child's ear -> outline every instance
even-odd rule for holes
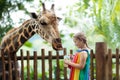
[[[36,13],[32,12],[31,15],[32,18],[37,19],[37,17],[38,17]]]

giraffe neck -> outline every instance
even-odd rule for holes
[[[26,22],[21,25],[23,26],[21,26],[13,32],[5,37],[5,38],[2,44],[2,48],[4,49],[4,53],[16,53],[21,46],[30,38],[36,33],[36,27],[38,26],[35,22],[34,20],[30,20],[26,21]]]

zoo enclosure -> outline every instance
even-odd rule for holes
[[[60,62],[61,58],[63,61],[63,56],[67,54],[71,54],[74,52],[71,49],[69,53],[68,53],[66,49],[63,50],[63,55],[59,55],[59,52],[56,52],[56,56],[54,56],[52,55],[52,51],[49,51],[47,56],[46,54],[45,56],[45,49],[41,49],[41,55],[39,56],[35,50],[33,53],[35,55],[31,56],[29,51],[28,51],[25,53],[23,53],[23,50],[20,50],[21,55],[19,56],[17,56],[15,55],[14,59],[13,59],[16,64],[16,61],[20,61],[21,63],[21,80],[24,80],[24,61],[26,60],[27,62],[27,78],[25,80],[30,80],[30,60],[33,60],[34,64],[33,65],[34,71],[33,76],[33,80],[38,80],[38,68],[36,67],[42,68],[42,77],[41,75],[42,80],[46,80],[45,67],[46,69],[45,60],[48,60],[48,62],[47,66],[49,66],[49,80],[53,80],[53,78],[54,78],[52,74],[53,74],[52,68],[53,68],[52,64],[53,65],[52,61],[55,60],[56,62],[56,75],[55,80],[68,80],[67,71],[67,70],[65,67],[62,71],[64,75],[63,79],[61,79],[60,74],[61,69],[60,68]],[[102,42],[100,42],[96,43],[96,45],[95,51],[94,53],[92,49],[90,53],[91,57],[90,74],[90,76],[91,80],[95,80],[93,79],[100,80],[113,80],[113,73],[112,66],[113,62],[112,62],[114,58],[116,60],[115,64],[116,68],[114,69],[116,69],[115,80],[119,80],[120,79],[119,76],[120,75],[119,72],[120,61],[119,60],[120,58],[119,49],[116,49],[116,53],[114,54],[112,54],[112,50],[111,49],[107,49],[107,47],[106,43]],[[2,56],[3,66],[3,80],[5,80],[6,76],[5,78],[5,64],[6,60],[8,60],[9,66],[9,80],[12,80],[12,74],[11,63],[11,59],[9,56],[7,59],[3,57]],[[17,66],[15,65],[16,76],[16,80],[18,80],[17,77]],[[37,64],[40,59],[41,61],[42,66],[40,66]],[[22,55],[25,54],[27,53],[27,55],[25,56]]]

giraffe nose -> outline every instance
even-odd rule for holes
[[[61,43],[61,39],[60,38],[56,38],[55,40],[56,44],[57,42],[60,43]]]

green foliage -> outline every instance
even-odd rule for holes
[[[61,60],[59,61],[60,65],[59,63],[60,69],[60,74],[59,77],[60,75],[60,80],[63,80],[64,75],[63,70],[64,72],[63,61],[64,60]],[[33,66],[30,66],[32,65],[34,64],[32,64],[29,66],[30,72],[30,80],[33,80],[34,78],[34,70]],[[53,67],[53,73],[55,77],[53,77],[53,80],[56,80],[56,72],[57,70],[56,65],[56,61],[53,61],[54,66]],[[24,80],[26,80],[28,76],[26,75],[28,74],[27,71],[27,67],[28,66],[24,67]],[[49,80],[49,72],[47,72],[49,71],[45,72],[45,80]],[[38,80],[42,80],[42,73],[38,71]]]
[[[109,48],[114,48],[115,50],[115,48],[120,46],[120,43],[119,45],[117,40],[119,39],[117,38],[115,38],[119,35],[119,32],[117,31],[119,26],[119,23],[116,22],[119,22],[119,17],[120,15],[116,13],[120,13],[120,11],[117,11],[120,9],[119,4],[120,6],[119,2],[120,2],[119,0],[115,0],[115,2],[111,0],[107,1],[102,0],[98,0],[98,2],[94,3],[93,1],[94,5],[93,7],[94,11],[93,9],[94,13],[93,14],[95,18],[94,22],[94,26],[95,26],[94,32],[99,35],[100,35],[104,36],[102,37],[107,44],[108,44]],[[114,39],[118,39],[116,40]]]
[[[75,33],[71,33],[68,35],[72,38],[74,34]]]
[[[2,38],[8,30],[10,30],[12,27],[10,24],[9,27],[2,27],[0,24],[0,43],[2,39]]]
[[[83,0],[85,8],[87,9],[89,6],[89,1],[91,0]]]
[[[3,12],[7,12],[9,10],[7,10],[11,5],[12,4],[6,1],[8,0],[0,0],[0,20],[2,18],[2,14]]]
[[[19,3],[17,5],[19,10],[24,10],[24,5]]]
[[[32,66],[30,66],[30,80],[33,80],[34,78],[34,70]],[[27,73],[28,75],[27,71],[27,67],[28,66],[24,67],[24,80],[26,80],[28,78]]]
[[[30,2],[34,0],[0,0],[0,25],[1,23],[0,28],[0,43],[3,36],[4,36],[7,31],[13,27],[12,25],[14,24],[13,19],[12,21],[11,14],[13,12],[17,12],[15,11],[21,10],[25,12],[25,13],[29,13],[28,12],[25,7],[23,3],[23,2],[27,2],[25,3]]]
[[[80,31],[85,31],[83,32],[87,33],[88,38],[89,38],[88,42],[90,41],[91,43],[89,44],[94,45],[94,43],[99,41],[103,41],[107,43],[109,48],[111,48],[115,49],[116,47],[120,47],[120,42],[119,44],[120,35],[119,37],[120,31],[119,33],[120,29],[120,23],[119,25],[120,17],[120,0],[113,0],[115,1],[111,0],[82,0],[82,1],[80,0],[80,1],[72,6],[67,7],[69,11],[69,12],[65,14],[65,18],[64,23],[70,27],[73,28],[81,26],[83,26]],[[86,22],[84,21],[80,22],[80,20],[84,19],[87,18],[88,20],[92,20],[92,24],[90,26],[89,22],[88,24],[83,24]],[[89,40],[95,38],[97,37],[99,39],[93,40]],[[93,37],[91,38],[88,37]],[[71,35],[70,36],[71,38]]]
[[[63,60],[61,60],[59,61],[60,71],[59,70],[60,74],[59,77],[60,75],[60,80],[65,80],[63,79],[64,75],[64,71]],[[56,76],[57,71],[56,62],[54,68],[53,66],[54,76],[55,74],[55,79],[53,80],[56,80],[57,74]]]
[[[64,24],[65,22],[68,26],[72,28],[73,27],[77,25],[78,24],[76,20],[71,17],[66,17],[64,21]]]
[[[30,48],[32,47],[32,43],[28,41],[27,42],[26,41],[24,45],[27,47],[31,47]]]

